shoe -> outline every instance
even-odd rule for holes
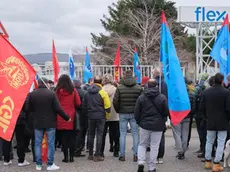
[[[70,163],[74,162],[74,158],[72,157],[71,156],[69,162],[72,162]]]
[[[94,156],[94,160],[93,158],[94,162],[96,162],[104,161],[104,158],[101,156]]]
[[[120,158],[119,156],[119,161],[120,161],[124,162],[125,160],[125,156],[121,156]]]
[[[185,159],[184,154],[185,153],[178,153],[176,156],[177,159],[181,160]]]
[[[155,163],[155,164],[159,164],[158,158]]]
[[[62,162],[67,163],[69,162],[68,157],[65,156],[63,160],[62,161]]]
[[[136,162],[137,162],[138,159],[137,156],[133,156],[133,161]]]
[[[32,151],[28,148],[26,148],[25,151],[25,153],[30,153]]]
[[[57,166],[53,163],[53,165],[47,167],[47,171],[52,171],[59,170],[61,168]]]
[[[140,164],[139,166],[138,164],[138,168],[137,172],[144,172],[144,165]]]
[[[221,165],[220,163],[216,163],[216,165],[214,162],[212,169],[213,172],[220,172],[224,171],[224,169]]]
[[[93,155],[89,155],[88,158],[88,160],[94,160],[94,159]]]
[[[139,164],[138,167],[138,168],[137,172],[144,172],[144,165],[143,164]]]
[[[12,163],[11,159],[9,162],[4,162],[4,166],[8,166],[12,164]]]
[[[18,163],[18,166],[21,167],[30,165],[30,163],[25,160],[24,161],[23,163]]]
[[[42,165],[36,165],[36,169],[37,171],[41,171],[42,169]]]
[[[157,161],[158,161],[158,164],[163,164],[163,158],[159,158]]]
[[[114,152],[113,156],[115,157],[119,157],[119,153],[118,152]]]
[[[200,154],[199,153],[198,158],[205,158],[205,156],[202,152],[202,154]]]
[[[210,170],[212,168],[212,164],[211,161],[205,161],[205,168],[206,170]]]

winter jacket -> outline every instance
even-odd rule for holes
[[[26,97],[25,101],[22,108],[20,113],[18,117],[16,125],[21,125],[24,124],[22,125],[26,124],[27,119],[28,107],[28,97]]]
[[[142,93],[142,89],[140,85],[137,84],[135,78],[131,76],[126,76],[128,77],[123,77],[120,82],[120,84],[117,89],[114,96],[113,100],[113,104],[116,112],[118,113],[127,114],[134,113],[134,110],[136,102],[138,98],[141,94]]]
[[[75,90],[70,94],[66,91],[62,89],[61,89],[57,92],[56,93],[57,97],[63,110],[69,115],[72,120],[69,122],[65,121],[60,115],[58,115],[57,120],[57,129],[60,130],[73,130],[74,128],[74,123],[76,116],[76,108],[80,106],[81,105],[81,101],[77,91]]]
[[[88,125],[88,118],[86,114],[84,112],[82,104],[81,103],[80,107],[77,108],[78,113],[80,118],[80,124],[82,129],[87,127]],[[77,91],[81,101],[83,104],[83,99],[86,92],[85,90],[80,87],[75,87]]]
[[[83,102],[83,107],[85,112],[88,116],[89,121],[90,120],[93,120],[106,119],[106,115],[107,117],[111,110],[111,104],[110,99],[108,95],[108,93],[103,90],[102,91],[102,86],[99,84],[92,84],[88,89],[88,90],[84,97]]]
[[[207,120],[207,130],[222,131],[223,131],[227,130],[229,125],[230,101],[230,93],[227,89],[220,85],[215,85],[211,87],[203,91],[203,92],[199,108],[201,113]]]
[[[58,114],[64,119],[67,121],[71,118],[65,113],[61,107],[56,95],[55,92],[43,87],[39,87],[39,88],[29,94],[29,105],[28,103],[29,112],[33,112],[32,113],[34,117],[34,128],[37,129],[43,129],[56,128],[57,124],[57,114]]]
[[[194,105],[193,105],[195,108],[195,118],[197,118],[201,119],[202,117],[202,115],[199,110],[200,102],[202,95],[202,94],[206,87],[205,85],[200,83],[201,84],[199,84],[196,86],[193,94],[194,94]]]
[[[103,90],[107,92],[110,98],[111,103],[112,102],[114,97],[114,95],[116,91],[116,87],[113,85],[109,83],[109,84],[104,85],[102,88]],[[119,114],[117,114],[114,108],[113,104],[111,104],[111,108],[110,117],[106,120],[109,121],[119,121]]]
[[[142,128],[147,130],[156,131],[164,131],[165,127],[165,119],[169,114],[167,99],[164,95],[159,93],[159,89],[157,88],[147,88],[144,92],[138,99],[136,103],[134,115],[138,125]]]

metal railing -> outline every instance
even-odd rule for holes
[[[115,67],[114,65],[91,65],[91,68],[93,76],[102,76],[107,73],[109,73],[113,75],[114,77]],[[48,79],[52,80],[53,78],[53,66],[51,65],[40,65],[34,64],[33,66],[39,75]],[[147,76],[151,78],[152,76],[152,72],[156,65],[140,65],[141,76]],[[83,73],[84,65],[77,65],[76,64],[75,69],[76,78],[83,79]],[[60,65],[60,75],[63,74],[67,74],[69,73],[69,69],[68,64]],[[120,67],[122,72],[129,70],[134,70],[133,67],[133,65],[121,65]],[[185,68],[182,67],[183,73],[185,76]],[[122,77],[122,74],[121,75]]]

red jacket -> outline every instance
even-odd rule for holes
[[[58,92],[56,92],[57,96],[61,106],[67,115],[68,114],[70,116],[71,120],[72,121],[68,122],[64,120],[58,115],[57,120],[57,130],[73,130],[74,128],[74,123],[76,111],[75,113],[75,106],[78,107],[81,105],[81,101],[77,91],[76,90],[71,94],[62,89]],[[74,94],[75,96],[75,103],[74,100]]]

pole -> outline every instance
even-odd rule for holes
[[[160,70],[159,81],[159,91],[161,94],[161,90],[162,80],[162,72],[160,58],[159,60],[159,66]]]

